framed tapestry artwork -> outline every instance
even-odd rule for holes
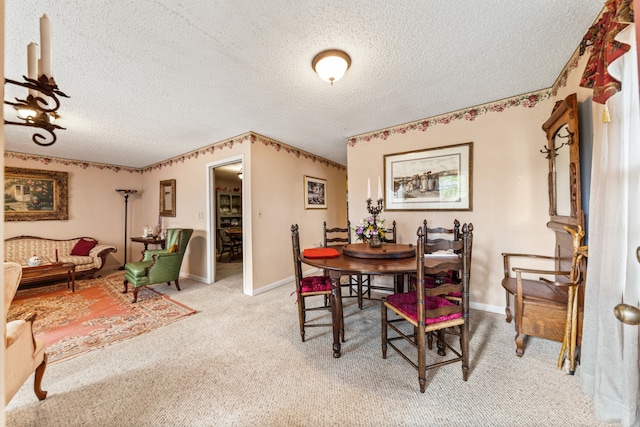
[[[308,176],[304,176],[304,195],[305,199],[304,206],[305,209],[327,209],[326,194],[326,180]]]
[[[160,207],[159,205],[160,216],[171,217],[176,217],[176,182],[175,178],[170,180],[166,180],[160,181],[160,193],[159,197]]]
[[[404,210],[415,211],[419,210],[472,211],[472,142],[461,144],[388,155],[384,155],[384,164],[385,210]]]
[[[68,220],[68,173],[34,169],[28,169],[12,167],[6,167],[4,176],[5,192],[4,211],[5,221]]]

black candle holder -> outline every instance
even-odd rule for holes
[[[379,247],[382,243],[378,233],[377,218],[383,208],[383,198],[378,199],[375,206],[372,205],[373,200],[369,197],[367,200],[367,208],[368,212],[372,215],[373,219],[373,231],[372,236],[369,243],[371,247]]]

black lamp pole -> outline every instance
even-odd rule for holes
[[[116,189],[117,192],[124,196],[125,207],[124,216],[125,214],[124,220],[125,218],[124,225],[124,260],[123,265],[118,270],[124,270],[127,259],[127,225],[128,213],[127,215],[128,200],[129,196],[137,192],[137,190],[121,189]]]

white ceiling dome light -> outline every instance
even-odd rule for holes
[[[334,82],[340,79],[351,65],[351,60],[348,54],[340,50],[326,50],[316,55],[312,62],[312,67],[321,78],[333,85]]]

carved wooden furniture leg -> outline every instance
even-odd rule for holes
[[[123,281],[124,288],[122,292],[120,293],[127,293],[128,291],[128,281],[126,280]]]
[[[341,318],[342,310],[340,278],[341,274],[340,271],[331,270],[330,274],[332,285],[331,302],[331,306],[333,329],[333,357],[337,358],[341,357],[341,349],[340,338],[342,337],[344,342],[344,329]]]
[[[132,303],[136,303],[137,301],[137,299],[139,288],[134,287],[133,290],[133,298]]]
[[[510,309],[510,293],[507,291],[505,291],[506,301],[505,311],[506,317],[506,321],[507,323],[511,323],[512,319],[512,315]]]
[[[442,330],[438,330],[437,333],[437,342],[436,342],[438,350],[437,353],[441,356],[446,356],[446,352],[445,350],[446,346],[444,342],[444,331]]]
[[[44,374],[46,368],[48,355],[45,353],[42,363],[37,367],[35,372],[34,387],[34,391],[36,395],[39,400],[44,400],[47,395],[47,391],[43,391],[41,388],[41,384]]]
[[[522,357],[524,352],[523,343],[524,345],[523,321],[524,299],[522,287],[522,276],[520,271],[516,272],[517,290],[515,297],[515,301],[516,331],[517,332],[515,342],[516,340],[516,353],[518,357]]]
[[[386,360],[387,354],[387,310],[385,306],[386,298],[383,297],[381,304],[381,342],[382,358]]]
[[[460,326],[460,341],[463,357],[462,363],[463,379],[465,381],[467,381],[469,373],[469,352],[468,354],[469,346],[469,327],[468,318],[465,319],[465,324]]]

